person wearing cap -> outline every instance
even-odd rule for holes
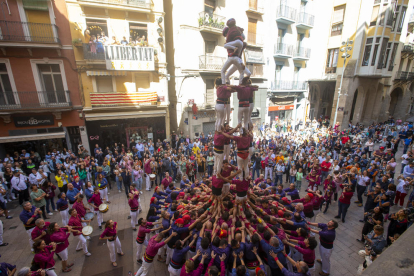
[[[153,196],[151,197],[154,197],[158,199],[159,200],[163,200],[169,195],[163,191],[160,190],[162,189],[158,186],[156,186],[154,192]]]
[[[384,150],[385,150],[385,147],[381,146],[378,150],[374,151],[373,156],[377,158],[382,159],[386,153]]]

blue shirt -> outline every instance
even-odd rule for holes
[[[181,180],[180,185],[180,189],[184,189],[188,186],[185,186],[185,184],[189,184],[190,181],[188,179],[185,181]]]
[[[33,208],[29,211],[27,211],[23,209],[19,217],[22,222],[26,225],[27,225],[26,230],[30,229],[35,227],[35,222],[39,217],[40,219],[40,215],[38,213],[36,216],[28,226],[27,221],[33,216],[36,209],[36,207],[34,206],[31,207]]]
[[[68,198],[69,202],[73,202],[77,199],[75,197],[79,192],[79,190],[75,188],[71,189],[73,190],[69,190],[69,188],[66,194],[67,198]]]
[[[267,261],[269,266],[273,269],[277,269],[279,268],[275,260],[270,254],[271,250],[272,251],[277,254],[277,256],[280,262],[285,266],[286,266],[286,259],[282,252],[284,247],[283,243],[281,241],[278,237],[276,237],[279,241],[279,245],[278,247],[274,247],[268,244],[265,240],[261,239],[260,243],[264,252],[267,256]]]
[[[240,252],[246,253],[245,252],[245,247],[246,249],[245,243],[241,242],[240,243],[240,247],[235,249],[232,248],[232,252],[235,252],[237,256]],[[229,263],[233,264],[234,259],[232,253],[230,253],[229,259]],[[237,266],[241,265],[241,262],[239,258],[237,258],[236,265]]]
[[[68,207],[68,203],[67,198],[63,199],[61,198],[57,201],[56,206],[59,211],[63,211],[67,209]]]
[[[161,191],[158,192],[160,193],[156,193],[156,191],[153,195],[153,197],[157,198],[158,200],[163,199],[165,199],[166,196],[168,196],[168,194]]]

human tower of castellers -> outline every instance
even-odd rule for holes
[[[136,259],[140,267],[135,276],[149,275],[155,259],[166,264],[170,275],[192,276],[205,275],[211,276],[224,275],[311,275],[315,268],[315,249],[318,245],[317,234],[319,239],[322,270],[320,275],[330,275],[330,259],[338,223],[332,219],[326,224],[314,223],[322,198],[321,194],[310,190],[302,199],[293,183],[281,193],[277,193],[275,186],[266,184],[262,177],[252,181],[248,165],[253,149],[253,140],[251,114],[253,109],[253,96],[258,87],[251,84],[249,71],[240,58],[246,45],[243,29],[237,26],[235,19],[230,19],[223,31],[226,41],[225,47],[228,52],[228,58],[221,72],[221,78],[217,78],[215,82],[217,96],[216,111],[217,118],[214,137],[214,172],[211,178],[193,183],[184,177],[179,188],[175,187],[172,179],[167,173],[161,184],[155,187],[147,215],[138,219],[138,215],[141,210],[138,190],[132,184],[128,202],[130,208],[131,226],[137,231],[136,244]],[[108,194],[104,178],[98,177],[92,195],[86,203],[82,194],[78,195],[75,202],[71,205],[63,192],[59,197],[58,205],[64,227],[60,227],[56,222],[45,222],[41,217],[42,211],[27,202],[23,203],[23,211],[20,216],[26,228],[35,255],[30,269],[25,267],[17,275],[56,275],[54,258],[55,252],[62,263],[62,272],[69,272],[74,263],[68,262],[68,239],[71,233],[78,242],[77,249],[90,257],[87,242],[92,232],[90,224],[96,214],[99,228],[103,228],[99,238],[107,243],[112,266],[117,267],[116,260],[124,255],[117,233],[118,223],[108,218],[103,226],[103,216],[108,210]],[[236,128],[229,127],[230,97],[232,92],[237,92],[239,103],[238,124]],[[231,139],[237,144],[237,167],[228,163]],[[239,71],[239,86],[229,85],[229,78],[235,71]],[[151,167],[149,158],[144,164],[146,182],[150,182]]]

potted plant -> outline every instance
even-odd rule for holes
[[[74,39],[72,42],[72,44],[76,47],[81,47],[82,45],[82,40],[80,39]]]
[[[199,26],[200,28],[203,24],[203,22],[204,18],[200,17],[198,20]]]

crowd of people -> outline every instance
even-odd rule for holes
[[[117,267],[116,258],[123,255],[122,247],[117,235],[117,222],[108,218],[104,224],[100,205],[109,204],[109,191],[125,192],[130,209],[131,227],[137,231],[137,261],[141,266],[136,275],[147,275],[156,256],[158,261],[165,262],[171,275],[218,275],[227,272],[233,275],[314,275],[316,262],[322,263],[320,275],[330,275],[330,256],[334,247],[335,231],[339,223],[346,223],[347,211],[354,197],[361,208],[361,238],[357,240],[366,245],[360,254],[366,257],[365,267],[371,263],[409,227],[412,220],[414,193],[410,192],[413,185],[414,164],[412,160],[414,153],[411,148],[412,124],[405,124],[399,127],[376,123],[365,130],[358,126],[351,126],[352,131],[339,132],[339,125],[328,129],[309,128],[286,134],[273,133],[271,129],[264,129],[263,135],[256,135],[238,125],[234,130],[225,123],[222,130],[193,140],[173,133],[170,141],[156,142],[131,141],[128,150],[115,144],[102,149],[98,144],[90,155],[82,146],[77,153],[67,150],[55,150],[42,157],[31,149],[3,157],[1,168],[0,206],[7,220],[13,218],[8,215],[7,202],[18,199],[23,209],[19,217],[26,229],[34,256],[30,269],[24,268],[25,275],[54,275],[54,252],[62,262],[62,272],[69,272],[73,263],[68,263],[68,249],[70,232],[78,242],[77,249],[90,256],[87,242],[90,238],[81,231],[91,221],[85,214],[92,213],[102,231],[98,239],[107,240],[111,264]],[[139,217],[143,184],[152,194],[148,213]],[[326,213],[335,203],[338,214],[325,224],[315,222],[318,212]],[[59,211],[62,223],[44,221]],[[395,155],[401,143],[404,153],[399,159]],[[315,249],[319,246],[321,260],[315,260]],[[393,204],[402,209],[391,213]],[[401,172],[396,171],[397,162],[401,162]],[[367,135],[365,141],[361,141],[359,134]],[[0,246],[8,246],[3,241],[0,234]],[[379,143],[379,148],[374,150],[375,141]],[[9,272],[16,268],[10,264]],[[388,229],[384,224],[389,220]]]

